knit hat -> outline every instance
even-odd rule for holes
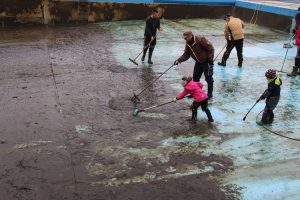
[[[276,77],[276,70],[272,69],[270,69],[266,71],[265,76],[266,78],[271,79]]]

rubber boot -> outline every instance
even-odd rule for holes
[[[208,118],[209,123],[210,122],[214,122],[213,118],[212,117],[211,113],[209,109],[207,109],[203,112],[205,112]]]
[[[196,123],[197,119],[197,111],[199,111],[195,108],[192,108],[192,114],[191,123]]]
[[[152,60],[151,60],[153,52],[153,49],[149,49],[148,58],[148,64],[153,64]]]
[[[295,59],[295,66],[299,67],[298,68],[297,74],[300,75],[300,58],[297,56]]]
[[[143,62],[144,62],[146,54],[143,54],[141,60]]]
[[[270,121],[269,122],[270,124],[273,123],[274,119],[274,115],[273,111],[270,111]]]
[[[242,65],[242,61],[239,61],[238,63],[238,67],[240,67],[241,69]]]
[[[208,99],[211,99],[213,96],[213,81],[212,83],[208,83],[207,85],[208,89],[207,87],[208,94],[206,95],[208,95]]]
[[[241,69],[243,62],[243,55],[241,54],[236,55],[238,56],[238,67],[240,67]]]
[[[271,117],[272,113],[271,115],[272,110],[271,112],[269,111],[265,111],[267,112],[263,112],[263,115],[261,121],[261,125],[264,124],[268,124],[273,123],[270,121],[272,121]]]
[[[219,64],[218,65],[226,67],[224,66],[226,66],[226,62],[229,57],[229,55],[226,50],[224,54],[223,53],[222,61],[217,63]]]
[[[291,76],[297,76],[297,72],[299,67],[295,66],[294,65],[292,72],[287,74],[287,76],[293,77]]]
[[[221,62],[218,62],[218,65],[225,67],[226,66],[226,62],[223,58]]]
[[[143,54],[141,60],[143,62],[144,62],[146,54],[148,49],[145,49],[143,52]]]

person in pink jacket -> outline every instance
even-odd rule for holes
[[[174,101],[181,99],[188,95],[191,95],[187,97],[193,97],[194,99],[194,101],[191,106],[192,112],[192,117],[191,121],[194,122],[196,122],[197,118],[197,111],[200,105],[201,107],[203,112],[205,112],[208,118],[209,123],[214,121],[211,114],[210,110],[208,108],[208,95],[202,90],[203,86],[204,85],[200,82],[196,82],[192,81],[192,77],[183,77],[182,79],[183,81],[184,91],[182,92],[174,98]]]

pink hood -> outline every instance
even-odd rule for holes
[[[189,81],[184,87],[184,91],[179,94],[176,98],[178,99],[182,99],[183,98],[187,95],[189,94],[193,96],[196,102],[199,102],[204,100],[208,98],[207,94],[202,90],[203,86],[204,85],[200,82]]]

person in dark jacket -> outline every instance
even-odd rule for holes
[[[143,52],[143,55],[141,59],[143,62],[145,59],[145,57],[148,49],[149,49],[148,58],[148,62],[149,64],[153,64],[152,60],[152,55],[156,44],[156,40],[157,30],[162,31],[162,29],[160,25],[159,13],[158,10],[155,9],[153,10],[151,15],[147,17],[146,22],[145,30],[144,35],[144,47],[146,47]],[[147,47],[145,46],[148,45]]]
[[[269,69],[265,74],[266,77],[268,81],[268,87],[262,95],[261,94],[260,100],[266,99],[266,104],[260,124],[270,124],[272,123],[274,119],[274,115],[273,111],[276,107],[278,103],[280,98],[280,94],[282,82],[280,78],[276,76],[276,71],[272,69]]]
[[[188,32],[183,33],[183,36],[186,41],[185,49],[183,55],[174,62],[174,65],[178,65],[178,64],[187,60],[191,57],[196,61],[194,68],[193,75],[193,81],[195,82],[199,82],[202,75],[204,72],[206,83],[207,81],[208,87],[208,96],[210,99],[213,95],[213,68],[214,62],[213,64],[214,54],[214,48],[212,44],[204,37],[200,36],[196,36],[190,31],[186,31]]]
[[[287,74],[289,76],[297,76],[297,74],[300,75],[300,43],[299,45],[300,37],[300,7],[299,7],[295,16],[295,28],[293,30],[293,34],[295,34],[296,41],[297,51],[295,59],[295,66],[293,68],[292,72]]]

